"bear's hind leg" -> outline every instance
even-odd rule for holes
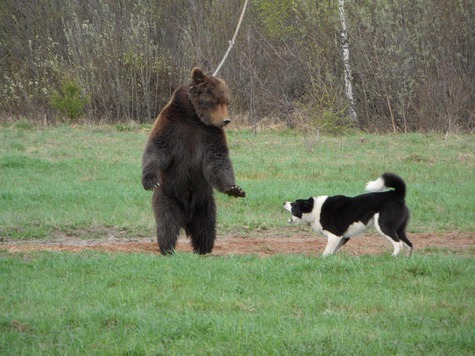
[[[184,215],[179,206],[173,199],[166,197],[162,194],[155,192],[153,198],[153,208],[154,210],[157,228],[157,240],[159,249],[162,255],[174,254],[180,228],[183,226]]]
[[[205,203],[194,207],[191,221],[186,225],[186,234],[191,238],[191,242],[194,252],[200,254],[204,254],[212,252],[212,251],[216,237],[216,206],[213,198]]]
[[[157,223],[157,240],[159,249],[161,254],[165,255],[174,254],[179,232],[179,228],[174,221],[168,221],[164,220],[163,222]]]

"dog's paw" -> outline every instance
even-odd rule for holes
[[[234,185],[229,187],[223,192],[230,196],[237,197],[245,197],[246,195],[246,194],[238,185]]]

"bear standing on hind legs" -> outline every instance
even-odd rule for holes
[[[192,247],[196,253],[205,254],[212,251],[216,235],[216,206],[213,195],[213,188],[234,197],[245,197],[245,193],[236,183],[232,164],[229,155],[226,137],[223,127],[230,122],[228,117],[229,89],[224,81],[216,77],[208,77],[198,67],[192,70],[192,81],[189,87],[183,86],[177,89],[168,103],[160,113],[153,125],[143,154],[142,167],[142,185],[147,190],[153,190],[152,203],[156,221],[158,245],[162,254],[170,254],[174,252],[180,228],[184,228],[187,236],[191,238]]]

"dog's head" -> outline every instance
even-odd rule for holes
[[[293,202],[284,202],[284,209],[291,213],[291,218],[289,221],[290,224],[297,223],[301,223],[302,221],[307,222],[306,215],[312,213],[314,206],[314,198],[310,197],[309,199],[300,199]]]

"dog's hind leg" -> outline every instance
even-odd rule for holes
[[[343,238],[338,236],[337,236],[325,231],[324,233],[328,240],[327,243],[326,247],[324,251],[323,256],[327,256],[328,255],[333,254],[345,243],[342,243]]]
[[[395,230],[390,228],[384,224],[384,221],[381,221],[379,214],[376,214],[374,219],[374,225],[379,234],[387,239],[393,246],[394,250],[392,256],[398,256],[403,248],[403,242],[399,240],[398,234]]]
[[[392,255],[393,256],[399,256],[404,246],[402,241],[398,240],[396,240],[398,235],[394,232],[390,233],[385,233],[380,229],[376,228],[380,234],[384,237],[392,244],[394,249]]]
[[[397,231],[398,236],[403,243],[403,245],[406,249],[407,251],[407,255],[410,256],[412,255],[413,248],[413,244],[411,242],[407,237],[405,233],[405,229],[404,227]]]

